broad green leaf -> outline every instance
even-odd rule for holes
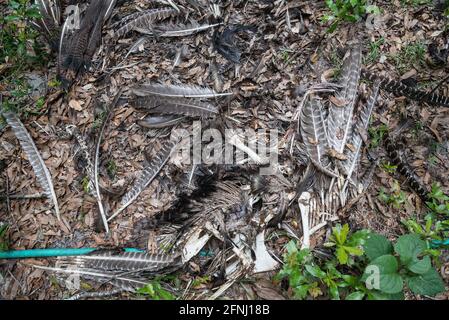
[[[300,299],[304,299],[307,297],[308,291],[310,287],[309,285],[301,285],[293,288],[294,296],[295,298]]]
[[[431,266],[429,258],[425,259],[419,259],[417,256],[424,252],[427,248],[426,242],[420,239],[419,235],[415,234],[408,234],[398,238],[397,242],[394,247],[396,253],[399,254],[401,262],[406,265],[409,270],[416,273],[424,273],[428,271]]]
[[[417,294],[433,296],[444,291],[445,289],[445,285],[437,271],[432,268],[427,272],[413,277],[407,277],[406,282],[411,291]]]
[[[413,272],[417,274],[424,274],[428,272],[431,268],[431,260],[429,256],[426,256],[422,258],[424,259],[418,260],[413,262],[408,265],[408,269]]]
[[[351,246],[354,247],[360,246],[364,244],[370,235],[371,234],[369,230],[359,230],[351,235],[347,243]]]
[[[398,293],[394,294],[389,294],[378,291],[370,291],[367,295],[367,300],[404,300],[404,294],[402,291]]]
[[[364,297],[365,295],[366,294],[360,291],[357,291],[352,293],[347,296],[346,296],[345,300],[362,300]]]
[[[377,234],[372,234],[366,241],[364,247],[365,252],[369,260],[372,261],[377,258],[384,255],[391,254],[393,251],[393,247],[389,240],[385,237],[381,235]]]
[[[373,288],[379,290],[383,292],[393,294],[402,291],[403,286],[403,282],[402,278],[398,273],[398,263],[395,257],[391,255],[384,255],[379,257],[374,260],[366,267],[362,280],[366,282],[370,282],[370,280],[378,280],[379,288]],[[374,278],[378,276],[378,279]],[[378,281],[372,281],[375,283]]]

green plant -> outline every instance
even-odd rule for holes
[[[355,22],[360,21],[363,15],[369,13],[373,13],[377,14],[381,12],[378,7],[374,5],[368,5],[366,0],[326,0],[326,6],[330,9],[332,13],[324,15],[322,19],[325,22],[331,22],[328,32],[333,32],[337,28],[338,24],[344,21],[351,22]]]
[[[297,299],[304,299],[309,295],[313,297],[316,297],[322,294],[322,293],[318,286],[318,282],[314,280],[314,277],[310,274],[306,272],[306,266],[314,267],[313,260],[310,250],[306,249],[298,250],[295,242],[291,241],[286,246],[287,253],[284,256],[284,266],[276,276],[275,279],[280,280],[287,278],[290,287],[293,293],[293,297]]]
[[[147,284],[143,287],[137,290],[138,295],[146,296],[153,300],[175,300],[176,298],[173,294],[163,288],[160,282],[160,279],[154,279],[154,280]]]
[[[396,165],[392,165],[390,162],[385,162],[381,163],[381,166],[384,171],[390,174],[394,174],[396,172],[397,168],[397,166]]]
[[[431,191],[428,195],[429,199],[426,203],[429,208],[435,213],[437,214],[449,216],[449,196],[448,196],[442,192],[440,185],[436,184],[433,184],[431,190]]]
[[[377,148],[388,130],[388,127],[384,124],[382,124],[377,127],[370,127],[368,131],[370,136],[370,148]]]
[[[423,64],[426,52],[426,48],[424,44],[420,42],[416,42],[414,43],[410,43],[403,47],[400,52],[392,56],[392,58],[400,72],[404,72],[409,70],[415,65],[419,65]]]
[[[393,185],[390,191],[390,193],[387,193],[383,187],[380,190],[379,195],[379,199],[384,202],[388,205],[390,205],[397,209],[401,208],[402,206],[406,201],[406,197],[404,193],[400,188],[399,182],[395,181],[394,181]]]
[[[409,234],[399,237],[394,245],[384,236],[374,234],[369,237],[364,246],[365,252],[369,262],[365,269],[362,279],[367,285],[387,294],[398,294],[404,291],[404,283],[413,293],[423,295],[428,295],[432,296],[444,291],[444,283],[436,270],[432,266],[431,258],[424,252],[428,249],[426,243],[416,234]]]
[[[351,269],[338,263],[335,258],[323,261],[319,261],[313,257],[312,252],[308,249],[298,250],[294,242],[290,241],[287,245],[287,252],[284,256],[284,265],[280,272],[274,277],[277,282],[283,279],[288,279],[289,288],[294,298],[298,299],[315,298],[319,296],[327,295],[332,299],[360,300],[365,298],[370,300],[391,299],[398,297],[383,293],[379,291],[367,288],[361,277],[364,269],[357,265],[351,266]],[[360,256],[358,258],[363,262],[364,258]],[[339,269],[343,269],[350,274],[345,273]]]
[[[46,64],[46,53],[38,40],[38,33],[31,27],[29,22],[40,17],[39,13],[35,5],[30,5],[30,0],[9,0],[6,8],[2,8],[2,14],[0,17],[0,64],[3,67],[1,85],[6,93],[3,96],[2,109],[20,111],[21,107],[27,104],[30,89],[27,81],[23,74],[26,71]]]
[[[385,43],[385,39],[382,37],[377,40],[373,42],[370,43],[370,47],[368,56],[365,59],[365,64],[369,64],[374,63],[378,61],[380,57],[380,51],[381,53],[380,47]]]
[[[84,176],[82,179],[81,183],[83,188],[83,190],[85,193],[89,193],[90,191],[90,180],[88,176]]]
[[[349,225],[345,223],[342,227],[339,223],[338,225],[332,228],[332,234],[329,241],[323,245],[327,247],[335,247],[335,254],[339,264],[350,265],[354,263],[353,257],[359,256],[363,255],[363,246],[362,246],[368,235],[368,231],[364,230],[358,231],[350,235]]]
[[[37,40],[38,34],[35,30],[30,27],[28,23],[32,20],[40,17],[39,12],[35,5],[30,5],[30,0],[8,0],[7,14],[0,17],[0,24],[2,27],[0,31],[1,46],[0,47],[0,63],[6,63],[13,66],[14,71],[18,71],[23,70],[31,65],[42,63],[43,52],[42,47]]]

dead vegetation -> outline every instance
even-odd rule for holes
[[[441,7],[431,5],[403,5],[402,1],[376,1],[380,14],[366,14],[356,23],[341,21],[332,33],[321,19],[330,12],[322,1],[119,1],[92,1],[90,6],[81,1],[81,28],[68,33],[63,10],[47,17],[55,29],[48,30],[48,20],[37,27],[48,40],[48,66],[26,71],[25,81],[32,86],[17,109],[8,78],[1,85],[2,103],[16,109],[24,125],[41,156],[32,160],[17,132],[21,127],[14,118],[1,128],[0,153],[0,221],[8,224],[8,245],[14,249],[51,248],[103,248],[93,258],[3,260],[0,275],[1,296],[8,299],[62,299],[88,291],[123,298],[141,298],[155,288],[159,298],[187,298],[286,299],[289,295],[279,282],[272,281],[290,239],[298,239],[303,246],[321,249],[335,221],[350,224],[351,230],[368,229],[394,239],[407,230],[401,222],[410,218],[422,220],[427,212],[424,189],[430,192],[433,183],[439,183],[446,195],[449,191],[449,147],[448,22]],[[191,165],[175,148],[182,139],[169,140],[174,127],[193,134],[199,129],[215,129],[224,136],[226,129],[278,130],[277,163],[271,176],[259,175],[268,160],[251,153],[243,138],[236,135],[228,142],[252,162],[229,165]],[[148,254],[120,254],[143,260],[142,266],[109,266],[100,276],[91,274],[102,260],[125,247],[143,248]],[[67,288],[66,277],[43,270],[56,267],[67,272],[68,265],[86,271],[80,288]],[[389,131],[402,155],[394,157],[383,141]],[[35,174],[42,159],[52,181]],[[410,171],[403,176],[399,158]],[[6,60],[0,67],[1,73],[11,67]],[[418,185],[405,178],[413,175]],[[101,17],[92,22],[93,11]],[[323,189],[329,199],[319,198]],[[193,149],[202,142],[192,140]],[[442,258],[447,264],[447,251]]]

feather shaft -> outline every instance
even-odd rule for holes
[[[8,123],[11,127],[15,135],[19,141],[22,148],[29,160],[36,176],[36,177],[48,198],[52,201],[58,220],[61,220],[57,198],[53,185],[51,175],[32,138],[16,114],[12,112],[5,112],[3,115]]]

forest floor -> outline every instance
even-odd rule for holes
[[[95,55],[90,69],[65,93],[54,84],[56,77],[55,57],[50,56],[47,66],[24,73],[33,88],[27,95],[27,104],[20,117],[34,139],[52,175],[63,221],[57,220],[48,200],[41,198],[26,198],[21,196],[38,194],[42,191],[37,183],[30,164],[7,126],[0,126],[0,221],[9,225],[9,247],[17,249],[64,247],[123,247],[136,243],[136,226],[141,220],[170,207],[175,193],[174,176],[185,168],[169,164],[135,202],[110,223],[110,234],[98,231],[97,205],[94,198],[84,191],[82,164],[76,161],[74,140],[61,138],[59,133],[67,124],[76,124],[91,144],[98,133],[99,119],[105,106],[110,105],[119,89],[125,90],[134,84],[151,81],[195,84],[235,93],[221,105],[222,112],[236,121],[242,127],[279,129],[281,136],[287,136],[292,129],[293,117],[306,89],[312,84],[317,84],[340,68],[344,54],[354,40],[362,42],[364,68],[427,90],[439,85],[438,93],[449,96],[449,82],[438,85],[449,73],[447,53],[442,63],[435,63],[439,50],[448,49],[448,21],[441,10],[431,3],[422,5],[405,4],[401,1],[375,1],[382,13],[357,23],[342,22],[333,33],[328,32],[329,24],[322,23],[322,17],[330,12],[323,1],[231,1],[221,8],[224,25],[254,25],[258,31],[240,34],[238,40],[242,53],[238,68],[233,65],[219,76],[216,71],[227,67],[228,61],[214,50],[213,29],[183,38],[151,38],[137,46],[132,53],[126,54],[142,35],[131,33],[117,41],[113,37],[112,22],[104,26],[102,45]],[[407,230],[402,221],[413,218],[422,221],[428,209],[401,175],[392,170],[381,139],[386,130],[394,130],[405,117],[412,124],[401,133],[400,142],[409,163],[428,189],[435,183],[439,183],[444,193],[449,194],[449,109],[429,106],[381,92],[378,106],[373,115],[369,130],[370,150],[379,160],[369,189],[341,218],[340,223],[349,223],[351,230],[369,229],[393,239]],[[125,104],[117,107],[109,124],[102,149],[100,173],[104,185],[120,194],[133,180],[142,169],[147,158],[151,158],[161,146],[160,138],[167,135],[167,131],[145,129],[136,124],[145,114]],[[51,273],[33,268],[30,264],[52,264],[52,259],[0,261],[0,297],[7,299],[62,299],[75,294]],[[254,275],[248,275],[234,284],[222,297],[241,299],[287,299],[289,294],[273,279],[275,271]],[[178,282],[169,286],[175,295],[185,298],[204,298],[211,294],[213,285],[193,262],[177,273]],[[277,211],[282,191],[290,200],[299,176],[290,159],[281,157],[285,170],[284,175],[292,186],[270,196],[273,211]],[[280,259],[291,236],[284,229],[271,228],[267,237],[267,246]],[[147,1],[135,0],[115,8],[112,21],[117,21],[138,8],[149,8]],[[300,218],[296,208],[289,208],[284,222],[300,235]],[[312,237],[312,246],[321,245],[330,228],[331,224]],[[191,9],[190,17],[202,22],[212,17]],[[448,262],[439,269],[449,286]],[[135,294],[123,293],[117,297],[128,299],[138,298]],[[113,208],[118,195],[111,195],[108,201]],[[174,59],[181,50],[181,62],[174,66]],[[436,299],[449,299],[449,294],[440,294]],[[1,86],[2,95],[8,96],[7,87]],[[365,93],[367,84],[361,84],[361,93]]]

